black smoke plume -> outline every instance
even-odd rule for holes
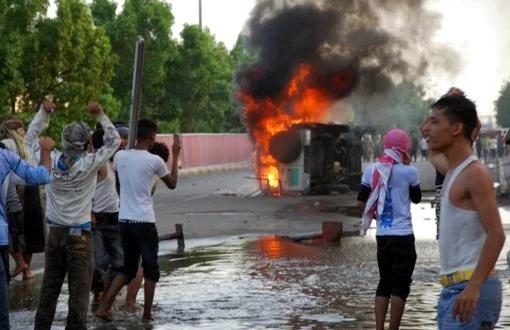
[[[244,36],[248,50],[255,55],[255,62],[238,68],[236,80],[240,90],[258,100],[269,98],[277,100],[301,64],[312,65],[314,74],[309,83],[331,91],[336,100],[354,94],[366,97],[387,92],[398,81],[410,81],[420,86],[432,70],[454,70],[457,60],[451,51],[432,42],[433,35],[440,26],[441,15],[425,9],[425,0],[338,0],[304,1],[263,0],[257,3],[245,28]],[[248,128],[252,125],[251,120],[257,121],[257,116],[247,119]]]

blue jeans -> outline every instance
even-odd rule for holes
[[[454,320],[452,317],[452,311],[457,298],[466,286],[468,282],[463,282],[451,285],[443,289],[440,296],[437,309],[438,328],[442,330],[459,329],[469,330],[473,329],[493,329],[497,322],[500,314],[502,303],[502,286],[500,280],[494,276],[489,276],[480,288],[480,297],[477,305],[475,317],[469,323],[461,323],[458,319]]]
[[[120,227],[118,221],[118,213],[94,213],[96,218],[96,224],[95,229],[92,233],[92,237],[94,245],[94,259],[95,267],[92,286],[92,292],[99,292],[103,290],[103,282],[107,276],[111,280],[122,270],[123,264],[123,255],[122,244],[120,236]]]
[[[9,319],[8,296],[7,275],[9,270],[4,268],[4,262],[0,261],[0,329],[9,329]],[[7,246],[1,248],[2,253],[7,253]]]

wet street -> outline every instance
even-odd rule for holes
[[[344,237],[339,245],[326,245],[320,242],[301,244],[273,236],[260,236],[208,238],[188,240],[185,255],[174,255],[175,242],[166,242],[161,245],[161,259],[162,277],[156,291],[155,304],[155,321],[150,325],[143,325],[140,320],[141,308],[135,315],[122,311],[123,298],[119,298],[115,310],[115,321],[107,325],[90,317],[89,327],[95,329],[193,329],[197,328],[212,329],[347,329],[374,328],[373,304],[374,293],[378,280],[374,230],[370,230],[368,237]],[[412,287],[402,325],[402,329],[435,329],[435,309],[440,286],[437,282],[438,260],[433,209],[428,203],[413,206],[414,223],[418,258]],[[13,329],[31,329],[33,325],[39,281],[28,284],[17,282],[12,285],[10,291],[11,320]],[[509,272],[505,254],[510,248],[508,239],[496,269],[503,281],[504,297],[510,297]],[[67,295],[65,286],[58,305],[54,325],[56,329],[63,328],[67,311]],[[510,300],[505,298],[498,328],[510,328]],[[508,232],[510,224],[510,208],[500,208]],[[142,304],[143,296],[140,292],[138,301]]]

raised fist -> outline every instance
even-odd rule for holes
[[[46,99],[42,102],[42,106],[45,112],[47,113],[51,113],[53,112],[55,108],[55,104],[52,102]]]
[[[181,145],[180,136],[176,134],[174,134],[174,139],[172,147],[172,154],[176,156],[178,156],[180,152],[181,148]]]
[[[42,137],[41,139],[40,137],[39,143],[41,150],[50,151],[54,149],[55,145],[55,144],[52,138],[48,137]]]
[[[91,101],[87,106],[86,110],[90,113],[94,115],[98,115],[102,113],[103,111],[101,104],[97,103],[99,102]]]

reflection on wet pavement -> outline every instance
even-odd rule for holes
[[[290,328],[347,329],[374,328],[373,306],[374,293],[378,280],[375,239],[372,232],[368,237],[346,237],[338,245],[312,244],[301,244],[271,236],[259,238],[233,239],[225,243],[204,247],[198,247],[180,257],[160,257],[162,276],[156,291],[155,320],[152,324],[153,329],[275,329]],[[422,219],[414,221],[418,259],[411,292],[403,319],[403,329],[432,329],[436,327],[435,314],[437,299],[441,287],[437,282],[438,259],[433,216],[429,205],[419,205],[413,208],[414,217]],[[34,285],[14,284],[10,291],[13,329],[32,328],[38,285],[37,281]],[[107,325],[90,318],[89,327],[97,329],[143,329],[139,316],[115,310],[116,321]],[[500,276],[503,280],[504,297],[508,297],[510,292],[508,267],[503,253],[497,266]],[[67,296],[65,288],[58,305],[55,324],[57,328],[64,328]],[[510,303],[505,299],[499,326],[504,329],[510,327]],[[504,252],[510,247],[507,241]],[[141,292],[138,301],[144,300]]]

